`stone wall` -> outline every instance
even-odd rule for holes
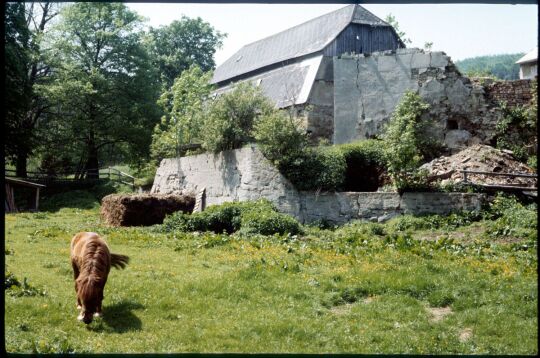
[[[452,151],[457,151],[466,146],[479,143],[487,143],[493,138],[496,123],[500,116],[500,112],[486,97],[483,87],[475,85],[467,78],[462,76],[444,52],[427,52],[417,49],[399,49],[395,51],[388,51],[366,55],[344,55],[334,58],[334,131],[333,142],[339,144],[372,137],[380,134],[403,95],[408,90],[418,92],[430,106],[430,111],[424,115],[433,122],[429,135],[443,144]]]
[[[488,98],[498,104],[506,103],[510,106],[521,105],[519,106],[529,105],[532,99],[533,87],[533,80],[515,80],[513,81],[487,81],[484,86]]]
[[[426,214],[431,213],[442,214],[462,210],[479,210],[485,198],[480,194],[446,193],[406,193],[401,196],[396,193],[366,192],[348,192],[330,193],[298,192],[287,179],[282,176],[276,168],[269,163],[255,146],[250,146],[237,150],[224,152],[219,154],[204,154],[176,159],[164,159],[157,171],[151,192],[164,194],[177,193],[186,193],[195,194],[206,188],[206,206],[231,201],[241,201],[265,198],[273,202],[280,211],[293,216],[305,223],[323,220],[329,222],[338,224],[357,219],[383,221],[400,214]]]
[[[151,193],[160,193],[164,194],[177,193],[197,193],[204,188],[206,189],[206,206],[232,201],[255,200],[261,198],[266,198],[273,202],[281,211],[295,216],[299,215],[299,194],[290,182],[280,174],[278,170],[253,146],[248,146],[241,149],[223,152],[218,154],[204,154],[179,158],[164,159],[160,164],[155,176]]]
[[[382,222],[399,215],[406,214],[420,215],[425,214],[448,214],[454,211],[464,210],[469,211],[479,211],[486,198],[483,194],[463,193],[452,193],[418,192],[404,193],[401,197],[398,193],[388,192],[349,192],[316,194],[308,192],[301,192],[301,202],[300,206],[301,220],[307,222],[325,221],[336,224],[340,224],[357,219]]]

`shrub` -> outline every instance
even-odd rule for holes
[[[337,146],[338,150],[343,154],[346,163],[345,178],[341,188],[346,191],[376,191],[384,182],[384,176],[386,164],[384,152],[384,146],[382,141],[375,139],[370,139],[352,143],[344,144]]]
[[[536,113],[531,107],[519,106],[511,107],[504,103],[501,106],[503,117],[496,125],[496,146],[500,149],[507,149],[512,151],[515,158],[526,163],[529,156],[527,149],[528,144],[533,146],[536,138],[537,128]]]
[[[284,163],[293,161],[304,152],[308,147],[308,139],[306,133],[302,129],[298,120],[293,117],[288,115],[281,111],[276,111],[263,115],[255,124],[254,129],[254,136],[261,151],[267,159],[279,168]]]
[[[204,111],[204,121],[201,133],[201,137],[203,146],[207,151],[217,152],[239,148],[243,145],[254,141],[253,129],[256,119],[260,116],[269,115],[277,110],[271,100],[264,96],[261,89],[255,87],[248,83],[240,83],[231,91],[223,94],[215,99]]]
[[[537,240],[537,209],[536,204],[532,204],[525,206],[514,197],[499,194],[491,204],[489,213],[495,221],[490,225],[486,231],[487,235],[491,237],[512,237]]]
[[[301,227],[297,220],[288,215],[269,210],[256,208],[243,213],[241,217],[241,232],[247,234],[259,234],[263,235],[284,234],[288,233],[292,235],[298,234],[302,232]]]
[[[390,121],[386,127],[383,136],[385,146],[384,151],[389,174],[398,190],[402,191],[412,179],[410,173],[414,173],[420,165],[423,158],[421,148],[425,144],[422,140],[422,133],[425,129],[426,125],[426,121],[421,120],[421,116],[429,107],[417,93],[407,91],[393,113]]]
[[[216,233],[232,233],[240,230],[244,233],[249,234],[260,234],[264,235],[281,234],[289,233],[294,234],[301,232],[301,225],[293,218],[284,214],[278,213],[271,203],[267,199],[262,199],[257,201],[233,202],[210,206],[204,211],[191,214],[175,213],[165,219],[161,229],[166,232],[175,231],[212,231]]]
[[[155,126],[152,136],[151,155],[155,162],[159,162],[162,159],[184,154],[179,146],[200,141],[200,135],[202,123],[202,118],[203,104],[208,98],[213,88],[209,83],[211,76],[210,72],[204,73],[198,66],[194,65],[180,74],[180,76],[176,78],[172,87],[163,93],[158,101],[158,105],[162,108],[165,114],[162,118],[160,123]]]

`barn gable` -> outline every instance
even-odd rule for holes
[[[350,5],[245,46],[215,70],[213,78],[211,82],[221,87],[233,81],[241,80],[271,70],[294,63],[302,61],[304,57],[311,57],[317,54],[323,54],[327,56],[335,56],[345,52],[353,52],[360,53],[404,47],[392,27],[359,5]]]

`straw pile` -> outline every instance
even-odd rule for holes
[[[166,215],[179,211],[191,213],[195,204],[195,197],[187,195],[136,194],[134,195],[119,194],[111,194],[103,198],[100,212],[102,220],[107,224],[113,226],[148,226],[162,223]]]

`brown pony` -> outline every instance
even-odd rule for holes
[[[77,308],[81,311],[77,319],[87,324],[91,322],[94,316],[102,316],[102,308],[103,292],[111,266],[124,269],[129,261],[128,256],[111,253],[106,243],[98,234],[90,232],[82,232],[75,235],[71,242],[71,260],[74,273],[75,287],[77,295]]]

